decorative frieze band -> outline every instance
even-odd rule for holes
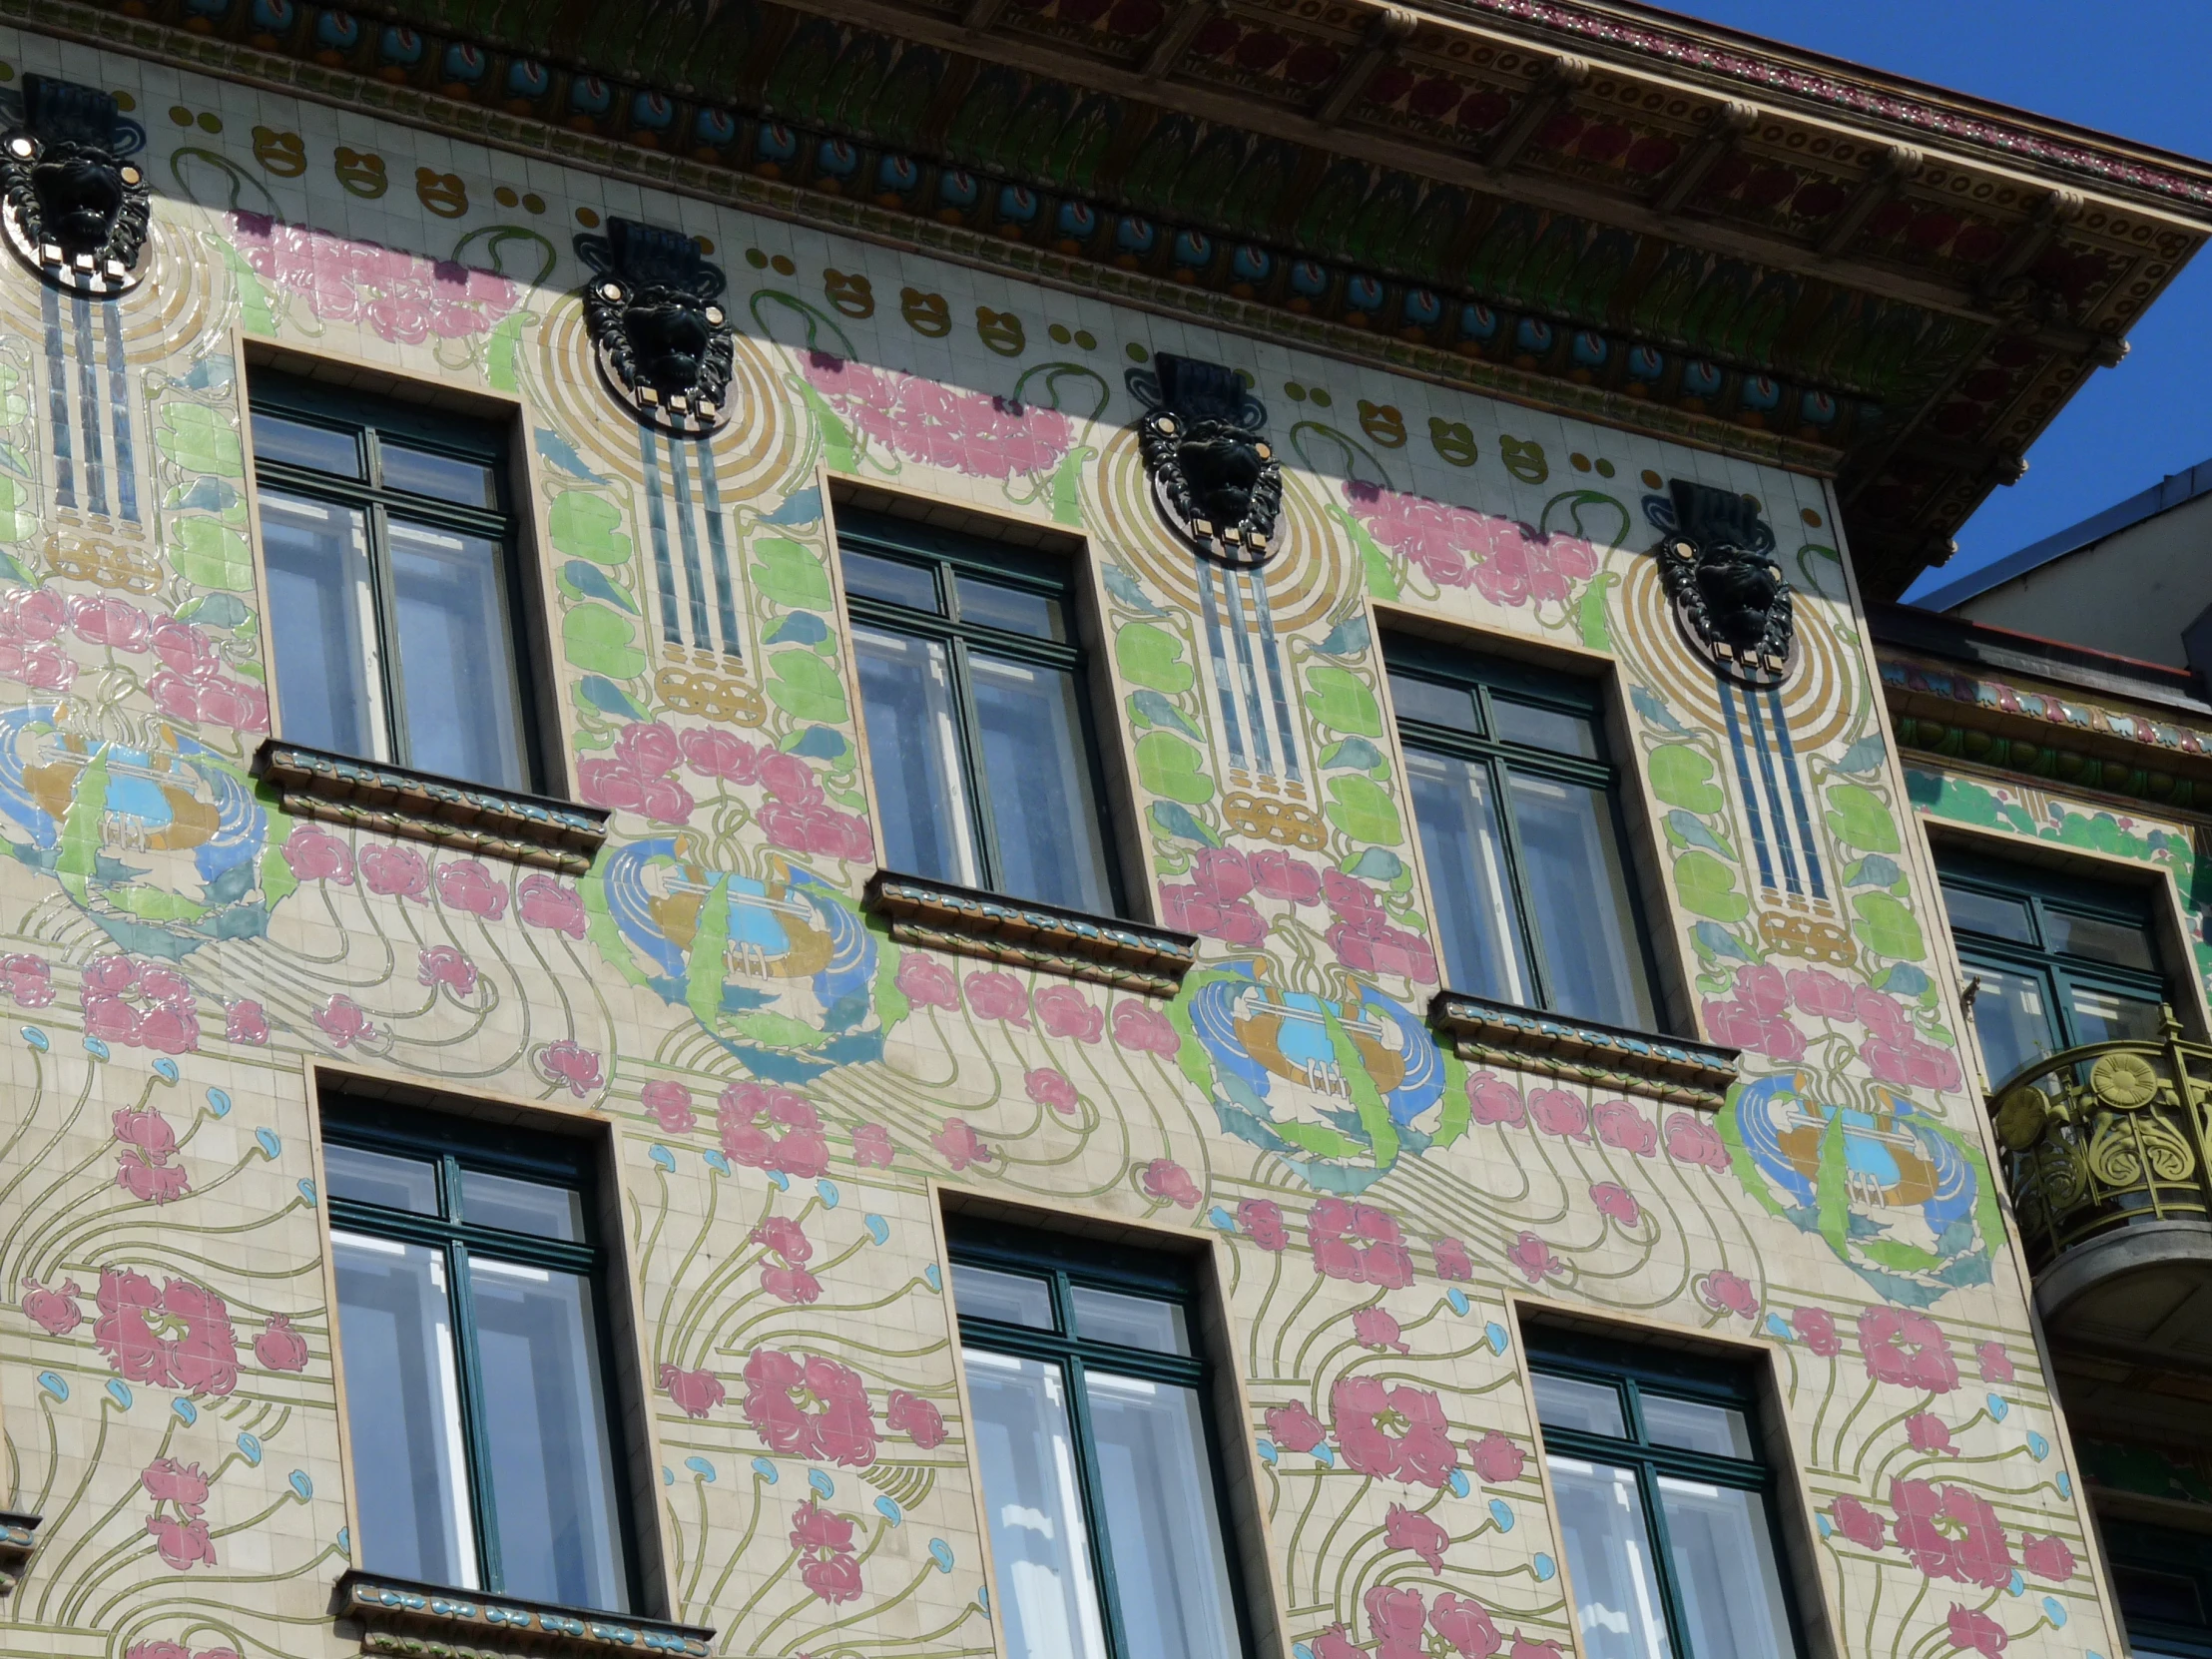
[[[1128,922],[1106,922],[1054,906],[1017,901],[929,879],[879,871],[868,881],[864,907],[887,918],[892,939],[1164,997],[1173,996],[1197,958],[1196,937]]]
[[[1430,1002],[1430,1024],[1451,1039],[1462,1060],[1553,1077],[1684,1105],[1718,1109],[1738,1076],[1737,1050],[1679,1039],[1661,1038],[1531,1010],[1444,990]]]
[[[38,1515],[0,1510],[0,1597],[11,1592],[24,1573],[37,1545],[35,1533],[41,1519]]]
[[[504,1597],[490,1598],[353,1571],[339,1580],[339,1617],[360,1623],[362,1651],[408,1659],[507,1659],[519,1655],[559,1655],[569,1659],[603,1656],[669,1655],[679,1659],[709,1659],[715,1633],[712,1629],[569,1609]]]
[[[455,784],[396,767],[349,758],[273,739],[265,742],[255,757],[254,775],[276,792],[282,810],[293,817],[307,818],[576,874],[587,871],[607,835],[608,813],[521,794]]]

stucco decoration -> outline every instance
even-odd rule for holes
[[[31,73],[15,96],[0,95],[0,110],[9,124],[0,146],[0,223],[15,254],[45,278],[72,291],[110,296],[134,287],[149,229],[150,209],[145,173],[131,158],[145,145],[140,125],[121,117],[115,97],[92,88]]]
[[[727,281],[723,272],[705,259],[696,243],[681,233],[613,217],[604,236],[578,235],[573,246],[596,276],[583,291],[585,319],[609,386],[648,423],[677,436],[698,436],[718,430],[728,419],[727,399],[734,357],[730,320],[720,301]]]
[[[1646,514],[1666,534],[1656,551],[1660,572],[1676,621],[1689,645],[1728,678],[1756,687],[1777,685],[1787,678],[1796,658],[1791,590],[1776,559],[1776,537],[1751,499],[1721,488],[1677,478],[1670,481],[1668,498],[1646,497]]]
[[[1139,427],[1141,453],[1155,502],[1168,526],[1202,554],[1245,568],[1264,563],[1275,549],[1274,538],[1282,496],[1281,467],[1270,444],[1260,435],[1267,413],[1233,368],[1162,352],[1154,357],[1152,370],[1131,369],[1126,377],[1130,391],[1147,405]]]

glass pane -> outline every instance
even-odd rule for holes
[[[435,1167],[429,1162],[346,1146],[326,1145],[324,1149],[324,1174],[327,1195],[424,1215],[439,1214]]]
[[[970,653],[969,661],[982,744],[984,784],[990,798],[1000,889],[1007,894],[1102,915],[1112,910],[1106,858],[1073,674]]]
[[[2147,929],[2097,917],[2073,914],[2045,905],[2046,945],[2051,952],[2072,955],[2149,972],[2157,971],[2156,949]]]
[[[1432,888],[1446,985],[1460,991],[1525,1006],[1532,992],[1488,770],[1481,764],[1408,749],[1405,756],[1414,813]]]
[[[1940,886],[1949,923],[1953,929],[1984,934],[2031,945],[2034,939],[2028,907],[2024,902],[1946,884]]]
[[[1127,1651],[1150,1659],[1225,1659],[1240,1652],[1225,1545],[1196,1389],[1093,1373],[1086,1374],[1089,1410],[1100,1475],[1102,1505]]]
[[[251,411],[251,437],[257,460],[279,461],[357,479],[362,476],[358,437],[351,431],[335,431],[256,408]]]
[[[359,512],[264,489],[260,501],[281,732],[286,741],[364,759],[387,760],[374,603],[364,517]]]
[[[1671,1654],[1662,1608],[1660,1582],[1633,1471],[1553,1455],[1546,1459],[1558,1505],[1559,1523],[1576,1600],[1575,1616],[1587,1659],[1660,1659]],[[1776,1646],[1768,1654],[1787,1651]]]
[[[935,614],[941,613],[933,570],[847,549],[839,552],[844,584],[848,593]]]
[[[996,1574],[995,1594],[1004,1634],[1006,1659],[1105,1659],[1106,1646],[1077,1474],[1077,1454],[1069,1420],[1063,1380],[1057,1366],[967,1349],[963,1354]]]
[[[1387,677],[1396,716],[1467,733],[1479,733],[1480,727],[1473,695],[1467,688],[1442,685],[1429,681],[1393,673]]]
[[[1971,1005],[1971,1018],[1990,1084],[1997,1085],[2026,1065],[2057,1051],[2062,1046],[2047,990],[2041,979],[1969,961],[1963,964],[1968,975],[1980,982]]]
[[[421,772],[512,790],[528,790],[515,646],[506,614],[502,549],[491,539],[411,524],[395,518],[390,521],[391,558],[397,608],[401,675],[404,684],[408,764]]]
[[[2154,1001],[2078,985],[2070,986],[2071,1042],[2078,1045],[2128,1038],[2149,1038],[2157,1036],[2160,1026],[2160,1005]]]
[[[1548,1427],[1573,1429],[1625,1438],[1627,1429],[1618,1390],[1611,1385],[1539,1373],[1533,1376],[1533,1390],[1539,1423]]]
[[[2114,1562],[2112,1569],[2114,1588],[2124,1616],[2130,1623],[2147,1620],[2171,1624],[2202,1625],[2207,1620],[2196,1583],[2185,1575]],[[2135,1651],[2139,1659],[2145,1650],[2138,1644]]]
[[[870,764],[887,865],[896,871],[974,886],[979,880],[945,651],[938,643],[855,627],[853,633]]]
[[[622,1611],[627,1601],[618,1539],[613,1460],[591,1288],[582,1276],[472,1257],[469,1264],[475,1332],[486,1398],[485,1416],[504,1593],[571,1606]]]
[[[1765,1659],[1793,1652],[1787,1611],[1764,1499],[1759,1493],[1662,1476],[1657,1481],[1671,1559],[1682,1604],[1680,1612],[1688,1646],[1698,1659]]]
[[[1758,1456],[1747,1419],[1738,1409],[1640,1392],[1640,1401],[1646,1438],[1653,1443],[1748,1460]]]
[[[1085,1340],[1189,1357],[1192,1353],[1184,1308],[1174,1303],[1075,1286],[1071,1292],[1078,1336]]]
[[[1497,737],[1503,741],[1594,760],[1600,753],[1594,724],[1586,717],[1520,703],[1492,694],[1492,707]]]
[[[1063,642],[1067,637],[1062,606],[1056,599],[992,583],[961,573],[954,578],[960,620],[1044,639]]]
[[[499,506],[496,468],[479,460],[472,460],[406,447],[385,438],[379,445],[384,486],[471,507],[495,509]]]
[[[1045,1280],[958,1264],[950,1270],[956,1311],[961,1317],[978,1318],[1049,1331],[1056,1329],[1049,1284]]]
[[[358,1563],[369,1571],[470,1590],[479,1587],[444,1258],[438,1250],[333,1230],[348,1437],[359,1512]]]
[[[1616,849],[1609,799],[1603,791],[1516,773],[1510,775],[1516,825],[1536,931],[1541,935],[1555,1011],[1638,1030],[1652,1030],[1656,1024],[1625,872]]]
[[[584,1237],[583,1196],[574,1189],[464,1169],[461,1173],[462,1219],[473,1226],[497,1228],[557,1240],[580,1242]]]

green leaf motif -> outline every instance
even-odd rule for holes
[[[220,409],[200,403],[172,401],[163,405],[155,439],[159,447],[183,470],[229,478],[244,477],[242,442],[230,418]]]
[[[171,565],[179,576],[199,587],[249,591],[256,585],[251,549],[246,537],[213,518],[185,518],[176,522],[172,537]]]
[[[837,724],[847,719],[847,708],[843,688],[835,668],[824,658],[806,650],[788,650],[770,657],[771,680],[766,690],[769,699],[803,722]]]
[[[1339,732],[1377,739],[1382,735],[1382,711],[1376,696],[1366,682],[1348,670],[1324,664],[1308,671],[1305,705],[1319,722]]]
[[[1926,956],[1926,947],[1921,928],[1909,909],[1895,897],[1883,892],[1866,892],[1854,896],[1852,903],[1857,915],[1854,931],[1868,950],[1876,956],[1907,961],[1918,961]]]
[[[1648,768],[1652,790],[1662,802],[1698,815],[1709,815],[1719,812],[1725,804],[1725,794],[1713,783],[1713,763],[1703,752],[1689,745],[1668,743],[1651,752]]]
[[[648,660],[636,646],[636,628],[629,618],[603,605],[585,605],[568,611],[562,621],[563,649],[567,661],[584,671],[617,681],[637,678],[645,672]]]
[[[1896,823],[1882,798],[1861,785],[1845,784],[1832,787],[1828,793],[1830,829],[1839,840],[1850,846],[1869,852],[1894,853],[1900,851],[1901,843]]]
[[[1729,864],[1705,851],[1691,850],[1675,860],[1672,871],[1676,891],[1685,908],[1691,912],[1725,923],[1740,921],[1749,911],[1749,900],[1736,889],[1735,873]]]
[[[786,609],[827,611],[830,604],[830,582],[819,555],[807,545],[787,538],[769,537],[757,540],[753,546],[756,562],[752,568],[762,594]]]
[[[555,497],[548,514],[548,531],[556,550],[610,567],[627,563],[631,555],[631,539],[621,531],[622,514],[616,506],[598,493],[581,489],[566,489]]]
[[[1199,750],[1169,732],[1155,731],[1138,740],[1135,747],[1139,783],[1149,794],[1192,805],[1206,802],[1214,793],[1214,782],[1205,775]]]
[[[1403,840],[1402,823],[1394,804],[1387,793],[1368,778],[1354,775],[1333,778],[1328,786],[1332,800],[1325,810],[1329,820],[1355,841],[1393,846]]]
[[[1131,682],[1173,696],[1188,692],[1196,681],[1192,668],[1183,661],[1183,644],[1164,629],[1146,622],[1123,627],[1116,636],[1115,655],[1122,674]]]
[[[0,542],[13,542],[25,539],[39,527],[39,519],[30,487],[10,478],[0,477]]]

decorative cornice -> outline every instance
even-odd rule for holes
[[[286,814],[576,874],[586,872],[607,836],[608,813],[528,795],[453,783],[397,767],[359,760],[271,739],[264,742],[254,759],[253,775],[276,792]]]
[[[9,1594],[21,1579],[37,1546],[36,1530],[41,1523],[41,1516],[22,1512],[0,1511],[0,1597]]]
[[[1674,1103],[1718,1110],[1739,1076],[1736,1049],[1673,1038],[1658,1037],[1531,1010],[1446,990],[1431,999],[1430,1025],[1451,1039],[1461,1060],[1544,1075]]]
[[[1195,936],[1124,921],[1104,921],[1054,906],[1019,901],[925,878],[878,870],[868,881],[862,907],[885,917],[894,940],[1171,998],[1198,958]]]
[[[349,1570],[338,1583],[338,1616],[360,1622],[362,1650],[407,1659],[504,1659],[525,1655],[558,1655],[570,1659],[599,1659],[603,1656],[669,1655],[677,1659],[710,1659],[715,1632],[711,1629],[561,1607],[506,1597],[490,1597]]]

